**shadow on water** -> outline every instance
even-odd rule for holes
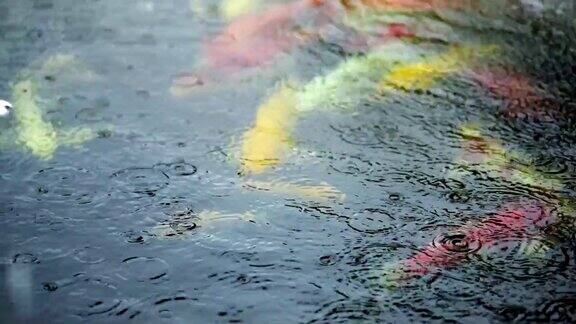
[[[330,0],[186,0],[168,1],[28,0],[0,2],[0,96],[15,106],[8,116],[0,119],[0,293],[0,321],[5,322],[208,322],[439,322],[576,321],[575,214],[575,45],[574,6],[570,1]]]

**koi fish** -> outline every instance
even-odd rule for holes
[[[565,187],[563,183],[560,179],[537,170],[528,163],[519,163],[515,161],[529,161],[530,157],[525,154],[505,149],[501,142],[496,140],[483,137],[479,129],[479,126],[474,124],[465,124],[461,126],[460,134],[462,137],[462,153],[455,162],[457,165],[495,174],[505,180],[520,184],[542,189],[551,192],[558,191]],[[456,170],[450,173],[450,177],[459,177],[460,172]]]
[[[240,159],[241,163],[240,174],[245,175],[259,174],[280,163],[292,144],[291,136],[300,114],[296,109],[296,89],[286,84],[266,100],[258,109],[255,123],[243,136]],[[332,200],[341,201],[345,199],[345,194],[328,184],[316,185],[309,185],[279,181],[262,181],[246,180],[242,187],[251,190],[256,190],[301,197],[316,201],[323,201]]]
[[[226,76],[239,72],[245,69],[261,66],[271,61],[280,54],[289,51],[300,44],[306,43],[315,36],[317,27],[326,24],[331,19],[325,13],[325,0],[300,0],[285,4],[276,5],[261,13],[244,15],[229,24],[226,29],[213,39],[202,44],[200,68],[195,74],[199,81],[188,83],[189,77],[183,80],[176,78],[173,87],[193,87],[203,83],[210,79]],[[307,29],[299,23],[297,18],[303,13],[310,14],[311,11],[314,16],[311,29]]]
[[[396,275],[398,279],[408,279],[422,276],[429,273],[435,268],[446,268],[453,267],[467,260],[469,255],[490,247],[508,239],[531,237],[535,231],[543,230],[552,220],[551,212],[539,205],[530,206],[514,204],[508,204],[494,215],[489,217],[478,223],[466,225],[434,241],[407,259],[400,261],[394,268],[392,276]]]
[[[472,45],[452,46],[445,53],[428,55],[424,48],[396,41],[388,44],[364,56],[355,57],[348,59],[326,75],[315,77],[297,94],[297,110],[302,111],[310,111],[315,109],[336,108],[349,109],[355,107],[360,100],[370,94],[388,90],[424,90],[429,88],[441,78],[453,73],[459,72],[479,59],[495,51],[497,47],[489,45]]]
[[[295,90],[287,85],[283,85],[280,89],[258,108],[256,119],[254,126],[244,133],[241,151],[241,174],[260,173],[279,163],[280,159],[285,155],[291,143],[291,135],[296,123],[298,116],[295,106]]]
[[[43,160],[51,159],[59,146],[76,146],[95,137],[94,133],[91,129],[85,128],[74,128],[64,131],[60,131],[55,128],[53,124],[45,120],[41,109],[38,105],[35,83],[32,80],[28,79],[19,82],[13,87],[12,98],[15,108],[15,114],[17,138],[17,142],[28,149],[32,154]]]
[[[70,77],[76,80],[90,80],[94,79],[94,74],[77,63],[73,56],[60,54],[50,57],[41,63],[39,68],[35,68],[38,62],[32,64],[30,68],[23,71],[19,74],[20,80],[12,86],[12,100],[14,107],[14,116],[15,124],[13,141],[27,149],[35,156],[43,160],[50,160],[58,148],[62,146],[78,146],[87,141],[96,137],[96,132],[88,128],[74,127],[67,129],[59,129],[45,118],[38,93],[37,75],[58,75],[64,78]]]
[[[395,88],[409,91],[418,90],[428,90],[439,79],[449,74],[459,72],[474,63],[478,59],[493,54],[497,51],[497,47],[492,45],[465,45],[463,46],[453,46],[446,52],[437,56],[433,56],[421,61],[407,63],[398,65],[385,75],[380,84],[381,89],[391,89]]]
[[[550,108],[544,103],[547,96],[546,91],[535,86],[533,81],[527,77],[519,73],[502,69],[495,68],[472,71],[468,74],[471,78],[479,82],[481,86],[488,90],[495,96],[506,101],[506,105],[503,112],[510,117],[529,117],[547,120],[551,118],[545,114],[552,111],[545,111],[541,108]]]
[[[243,68],[258,66],[268,62],[280,53],[288,51],[296,45],[306,41],[310,33],[301,29],[296,20],[297,15],[304,11],[312,11],[323,5],[324,1],[310,0],[300,0],[288,4],[275,6],[259,15],[252,15],[246,16],[233,22],[218,36],[204,45],[202,57],[206,58],[208,66],[218,71],[233,72]]]

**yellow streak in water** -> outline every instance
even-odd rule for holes
[[[422,61],[401,64],[390,71],[382,80],[380,84],[381,89],[399,89],[411,91],[416,90],[426,90],[433,86],[438,79],[452,73],[459,72],[479,58],[496,52],[497,47],[495,46],[462,45],[464,46],[452,46],[446,53],[429,58]]]
[[[18,83],[13,87],[12,98],[15,109],[14,110],[15,116],[17,123],[17,141],[30,150],[33,154],[42,159],[50,159],[53,155],[58,146],[57,139],[57,132],[51,123],[45,121],[42,113],[36,101],[36,88],[34,83],[28,79]]]
[[[38,105],[37,98],[37,91],[35,83],[30,79],[26,79],[15,84],[12,91],[12,97],[16,122],[17,142],[27,148],[34,155],[41,159],[46,160],[51,159],[60,145],[72,146],[76,146],[95,137],[94,133],[91,129],[75,127],[65,131],[58,131],[53,124],[45,120],[41,109]]]
[[[242,163],[241,174],[260,173],[275,165],[277,165],[288,149],[290,145],[290,138],[297,119],[297,115],[295,107],[295,90],[285,85],[258,108],[256,119],[254,126],[243,135],[243,141],[241,151],[241,159]]]
[[[486,159],[481,163],[475,167],[486,172],[496,172],[507,178],[507,179],[516,183],[543,189],[549,191],[554,191],[561,190],[564,186],[563,182],[559,179],[537,170],[534,166],[514,162],[517,161],[525,161],[530,160],[530,157],[513,151],[506,150],[499,141],[492,139],[487,139],[483,137],[480,131],[479,125],[473,124],[464,124],[461,128],[461,135],[467,140],[473,140],[483,142],[485,146],[483,149]],[[461,158],[455,162],[460,165],[467,165],[469,162]],[[451,174],[452,177],[457,174]]]
[[[325,183],[321,185],[304,185],[279,181],[249,181],[251,180],[245,182],[245,187],[256,190],[265,191],[269,191],[275,193],[301,197],[312,200],[321,202],[330,201],[343,201],[346,195],[334,187]]]
[[[222,17],[229,21],[231,21],[238,17],[251,13],[255,12],[261,5],[261,1],[257,0],[224,0],[221,5],[220,9],[220,13]]]

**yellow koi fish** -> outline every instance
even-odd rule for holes
[[[397,42],[392,42],[364,56],[355,57],[348,59],[327,75],[316,77],[306,85],[297,95],[297,111],[304,111],[331,108],[352,109],[356,107],[359,101],[366,98],[368,94],[374,94],[381,90],[424,90],[430,88],[441,78],[460,71],[473,64],[479,59],[496,52],[498,47],[489,45],[468,45],[452,46],[443,53],[429,55],[430,48]]]
[[[426,90],[430,88],[441,78],[449,74],[456,73],[471,65],[478,59],[488,55],[496,53],[498,47],[494,46],[470,45],[463,45],[461,46],[453,46],[445,53],[428,58],[422,61],[412,62],[401,64],[395,67],[387,74],[383,78],[380,83],[380,88],[384,90],[389,89],[400,89],[409,91],[418,90]]]
[[[72,81],[90,81],[96,77],[93,73],[77,62],[76,57],[69,55],[57,54],[41,62],[33,62],[30,68],[23,70],[19,75],[20,80],[12,86],[12,101],[14,106],[15,132],[14,142],[24,147],[37,157],[44,160],[51,159],[57,149],[61,146],[78,146],[96,136],[95,132],[87,128],[76,127],[65,130],[58,129],[55,125],[45,119],[44,110],[40,105],[41,101],[38,92],[37,76],[53,76],[57,75],[59,79],[68,79]]]
[[[512,182],[543,189],[549,191],[556,191],[561,190],[564,186],[563,182],[559,179],[538,170],[533,166],[526,163],[518,163],[514,161],[529,161],[530,157],[525,154],[521,154],[517,152],[506,150],[499,141],[483,137],[479,129],[479,126],[475,124],[466,124],[461,127],[461,135],[463,138],[463,152],[456,161],[456,165],[461,165],[470,166],[485,172],[493,172],[505,179]],[[453,171],[449,174],[453,177],[459,177],[458,172]]]
[[[297,118],[297,113],[295,109],[295,90],[284,84],[278,92],[274,94],[258,108],[256,119],[254,126],[244,133],[241,151],[241,174],[251,174],[260,173],[279,163],[280,159],[284,156],[290,145],[291,141],[291,134],[295,126]]]
[[[41,109],[38,104],[36,86],[32,80],[28,79],[20,82],[13,86],[12,97],[15,108],[14,112],[16,122],[17,142],[25,147],[34,155],[41,159],[51,159],[59,146],[76,146],[95,137],[94,131],[86,128],[74,128],[64,131],[58,131],[53,124],[45,120]]]
[[[397,41],[389,44],[363,56],[352,57],[343,62],[330,72],[325,75],[315,77],[298,92],[297,99],[297,110],[306,112],[318,109],[332,109],[337,108],[347,110],[355,109],[360,101],[369,95],[377,93],[378,83],[383,73],[392,68],[398,62],[409,62],[419,59],[425,52],[420,48]]]

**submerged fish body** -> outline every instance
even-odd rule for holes
[[[466,124],[461,127],[460,133],[462,137],[462,152],[455,162],[457,168],[449,173],[449,177],[460,178],[462,168],[475,170],[494,174],[505,180],[519,184],[541,189],[549,193],[560,191],[565,185],[560,179],[548,174],[539,171],[529,163],[519,163],[516,161],[529,161],[532,159],[527,154],[516,152],[512,150],[507,150],[500,141],[484,137],[480,131],[479,125],[471,124]]]
[[[58,76],[65,79],[69,78],[74,81],[83,80],[88,81],[94,78],[93,73],[85,68],[71,55],[58,54],[41,61],[32,63],[31,67],[21,72],[19,76],[20,80],[12,86],[12,99],[14,106],[14,143],[24,148],[40,159],[45,160],[51,159],[58,148],[62,146],[78,146],[95,137],[95,133],[92,129],[80,127],[72,127],[68,129],[61,129],[46,119],[43,103],[38,93],[38,75]]]
[[[395,40],[404,38],[453,43],[463,42],[461,33],[457,32],[448,24],[431,13],[437,8],[452,7],[451,2],[406,0],[384,1],[338,1],[316,0],[297,0],[282,4],[274,5],[264,11],[252,14],[240,14],[216,37],[203,43],[200,53],[199,65],[195,71],[176,77],[170,91],[176,96],[186,96],[198,87],[220,80],[241,76],[257,68],[259,72],[283,53],[289,53],[296,47],[316,41],[332,42],[325,36],[335,30],[339,36],[338,45],[347,51],[367,53],[367,57],[374,56],[381,46]],[[231,8],[245,8],[244,1],[235,2]],[[443,65],[436,72],[440,75],[451,66]],[[347,60],[354,65],[354,58]],[[356,4],[360,5],[361,11]]]
[[[490,69],[482,68],[469,72],[468,76],[479,83],[483,88],[488,90],[493,96],[504,101],[503,113],[508,116],[523,118],[527,117],[539,120],[545,120],[550,121],[555,112],[550,105],[546,104],[546,100],[549,96],[544,89],[537,87],[534,81],[523,75],[517,72],[506,70],[502,68],[494,68]]]
[[[279,163],[289,148],[292,133],[301,114],[317,109],[353,109],[368,94],[377,92],[378,88],[382,89],[391,87],[406,90],[422,89],[431,86],[440,78],[459,71],[466,63],[470,64],[479,57],[492,51],[492,47],[484,47],[475,45],[451,47],[443,53],[434,55],[423,60],[419,57],[426,51],[418,46],[411,46],[398,42],[381,50],[364,56],[349,59],[327,75],[317,77],[298,89],[284,85],[281,89],[266,100],[258,109],[256,120],[253,127],[244,134],[241,152],[242,174],[260,173]]]
[[[430,54],[430,48],[406,44],[398,41],[389,44],[364,56],[354,57],[347,60],[326,75],[317,77],[304,86],[298,96],[298,111],[307,111],[326,108],[353,108],[364,98],[368,95],[382,91],[399,89],[408,91],[417,90],[426,90],[434,85],[439,79],[461,71],[481,58],[489,55],[496,51],[496,47],[491,45],[465,45],[451,46],[445,52]]]
[[[17,122],[16,126],[17,136],[17,142],[31,151],[32,154],[42,159],[48,159],[52,157],[58,146],[58,135],[53,125],[45,120],[42,111],[38,105],[36,99],[36,87],[32,80],[27,79],[18,83],[13,87],[13,96],[12,100],[17,108],[15,113]]]
[[[308,41],[308,33],[298,23],[296,18],[302,11],[313,10],[324,5],[321,1],[300,0],[291,3],[275,6],[260,14],[243,16],[231,23],[220,35],[204,44],[202,55],[205,64],[215,72],[221,71],[226,73],[235,72],[243,68],[260,66],[272,60],[276,55],[289,50],[298,44]]]
[[[436,56],[429,57],[423,60],[399,65],[395,67],[382,78],[381,83],[381,89],[395,88],[410,91],[417,90],[428,90],[439,79],[445,76],[462,71],[469,67],[481,58],[493,55],[497,52],[497,46],[491,45],[459,45],[455,46],[451,46],[446,52]]]
[[[256,119],[254,124],[243,136],[241,151],[241,174],[255,174],[260,173],[275,165],[277,165],[290,147],[292,132],[295,126],[298,116],[295,107],[295,90],[289,86],[283,85],[279,90],[265,101],[258,109]]]
[[[401,261],[395,266],[396,274],[400,274],[399,279],[405,279],[417,277],[427,274],[436,268],[446,268],[455,266],[467,260],[471,254],[487,248],[505,240],[524,238],[536,236],[538,231],[543,229],[553,221],[550,211],[538,204],[532,205],[509,204],[497,212],[494,216],[490,216],[478,223],[470,224],[457,229],[426,246],[409,258]]]
[[[95,137],[95,133],[91,129],[85,128],[71,128],[67,130],[59,130],[50,122],[46,121],[44,114],[38,103],[36,85],[31,79],[18,82],[13,88],[13,100],[16,107],[15,111],[16,129],[17,137],[16,142],[26,148],[34,155],[43,160],[51,159],[59,146],[77,146]]]

